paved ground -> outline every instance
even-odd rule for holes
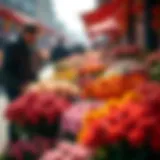
[[[3,92],[1,88],[0,91],[0,152],[2,152],[2,151],[5,146],[6,143],[7,145],[7,129],[8,127],[7,122],[4,117],[4,110],[8,102],[7,98],[4,91]]]

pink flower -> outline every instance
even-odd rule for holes
[[[16,124],[21,125],[29,124],[35,126],[40,124],[42,119],[47,123],[51,125],[54,124],[56,119],[70,106],[70,101],[69,103],[68,99],[60,97],[51,92],[39,93],[30,92],[20,97],[13,102],[9,105],[6,111],[6,116],[8,119]]]
[[[83,146],[81,146],[74,144],[66,142],[62,142],[58,144],[55,150],[47,152],[41,159],[42,160],[87,160],[89,159],[91,155],[91,151],[85,147]]]
[[[80,130],[82,126],[82,121],[86,113],[91,110],[95,109],[100,106],[101,106],[102,102],[96,101],[91,102],[87,101],[81,101],[83,102],[78,102],[72,105],[69,109],[65,111],[62,117],[62,122],[61,126],[62,128],[62,132],[68,132],[73,134],[77,134]]]

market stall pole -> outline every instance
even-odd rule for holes
[[[155,0],[146,0],[145,3],[145,22],[146,26],[145,29],[147,37],[146,38],[146,45],[149,50],[153,50],[158,48],[158,44],[159,38],[158,40],[159,34],[156,32],[157,28],[160,28],[160,21],[158,17],[159,17],[160,10],[158,9],[157,8],[157,12],[155,16],[153,13],[154,8],[160,6],[160,2]],[[155,22],[154,20],[157,16],[157,20]]]

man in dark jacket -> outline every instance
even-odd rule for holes
[[[63,59],[63,58],[67,58],[65,57],[69,56],[69,50],[65,47],[64,42],[64,40],[63,39],[59,39],[57,45],[56,46],[52,51],[52,61],[55,62],[56,62]]]
[[[4,52],[4,56],[3,73],[3,79],[6,91],[10,100],[12,101],[13,100],[19,96],[26,85],[30,82],[35,79],[35,74],[32,67],[32,60],[33,60],[32,56],[36,41],[37,41],[38,30],[37,26],[33,24],[30,24],[25,26],[22,32],[22,33],[16,42],[13,42],[7,45]],[[12,125],[10,135],[11,140],[16,140],[16,136],[14,132],[14,128]]]

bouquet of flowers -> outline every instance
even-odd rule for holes
[[[66,142],[60,142],[62,143],[58,144],[55,150],[51,150],[51,151],[45,153],[40,160],[66,160],[64,159],[69,160],[89,160],[91,157],[91,152],[92,154],[91,150],[86,147],[82,145],[78,145]]]
[[[7,107],[6,114],[7,119],[11,121],[14,124],[20,129],[22,129],[26,131],[27,135],[34,135],[51,136],[56,136],[59,129],[60,118],[62,114],[70,105],[70,101],[69,101],[63,97],[57,95],[52,92],[47,92],[39,93],[35,92],[32,92],[25,94],[20,97],[14,101]]]
[[[88,85],[88,83],[92,82],[95,78],[100,76],[104,73],[105,69],[105,65],[100,63],[96,63],[92,62],[92,64],[87,64],[87,66],[82,66],[84,67],[80,68],[79,73],[79,81],[78,79],[80,86],[84,86]]]
[[[42,154],[46,151],[50,149],[54,146],[55,142],[56,141],[52,139],[48,139],[41,137],[35,137],[34,139],[25,141],[24,140],[20,140],[15,143],[9,145],[6,150],[3,154],[2,160],[34,160],[39,159]]]
[[[88,111],[83,118],[83,129],[81,133],[80,131],[79,137],[80,139],[78,140],[81,140],[81,135],[83,138],[83,130],[85,133],[85,127],[89,126],[95,121],[100,118],[106,117],[105,116],[110,114],[110,112],[116,108],[118,108],[123,104],[125,104],[131,101],[136,102],[140,99],[140,94],[139,94],[134,91],[131,91],[126,93],[120,98],[112,98],[108,100],[108,101],[104,103],[99,107],[98,107],[93,110],[88,110]]]
[[[58,81],[59,80],[55,80],[51,81],[42,81],[38,83],[32,84],[27,88],[27,92],[32,92],[30,91],[39,92],[49,92],[47,91],[53,92],[66,98],[72,98],[79,97],[80,92],[78,87],[75,85],[69,82],[60,80]]]
[[[97,160],[101,159],[102,160],[108,159],[109,160],[126,160],[130,159],[139,160],[147,160],[156,159],[156,160],[160,159],[160,138],[159,140],[160,132],[160,88],[159,84],[154,84],[145,83],[145,84],[137,88],[136,92],[139,98],[137,100],[133,99],[129,100],[124,103],[116,103],[117,107],[111,107],[111,109],[102,116],[96,118],[89,123],[86,123],[81,133],[80,138],[81,143],[91,147],[95,148],[97,152]]]
[[[70,135],[74,136],[73,137],[77,136],[77,135],[79,132],[83,124],[83,120],[85,115],[86,115],[86,113],[92,110],[94,110],[103,104],[101,103],[103,102],[93,101],[79,101],[81,102],[77,102],[72,105],[68,110],[63,113],[62,120],[62,125],[61,123],[62,130],[62,134],[67,135],[65,134]]]
[[[90,53],[86,53],[84,56],[84,59],[82,64],[81,65],[81,66],[78,71],[78,84],[79,82],[80,86],[83,86],[88,85],[88,83],[97,77],[101,76],[104,72],[106,68],[106,66],[103,62],[102,60],[101,53],[93,52]]]

